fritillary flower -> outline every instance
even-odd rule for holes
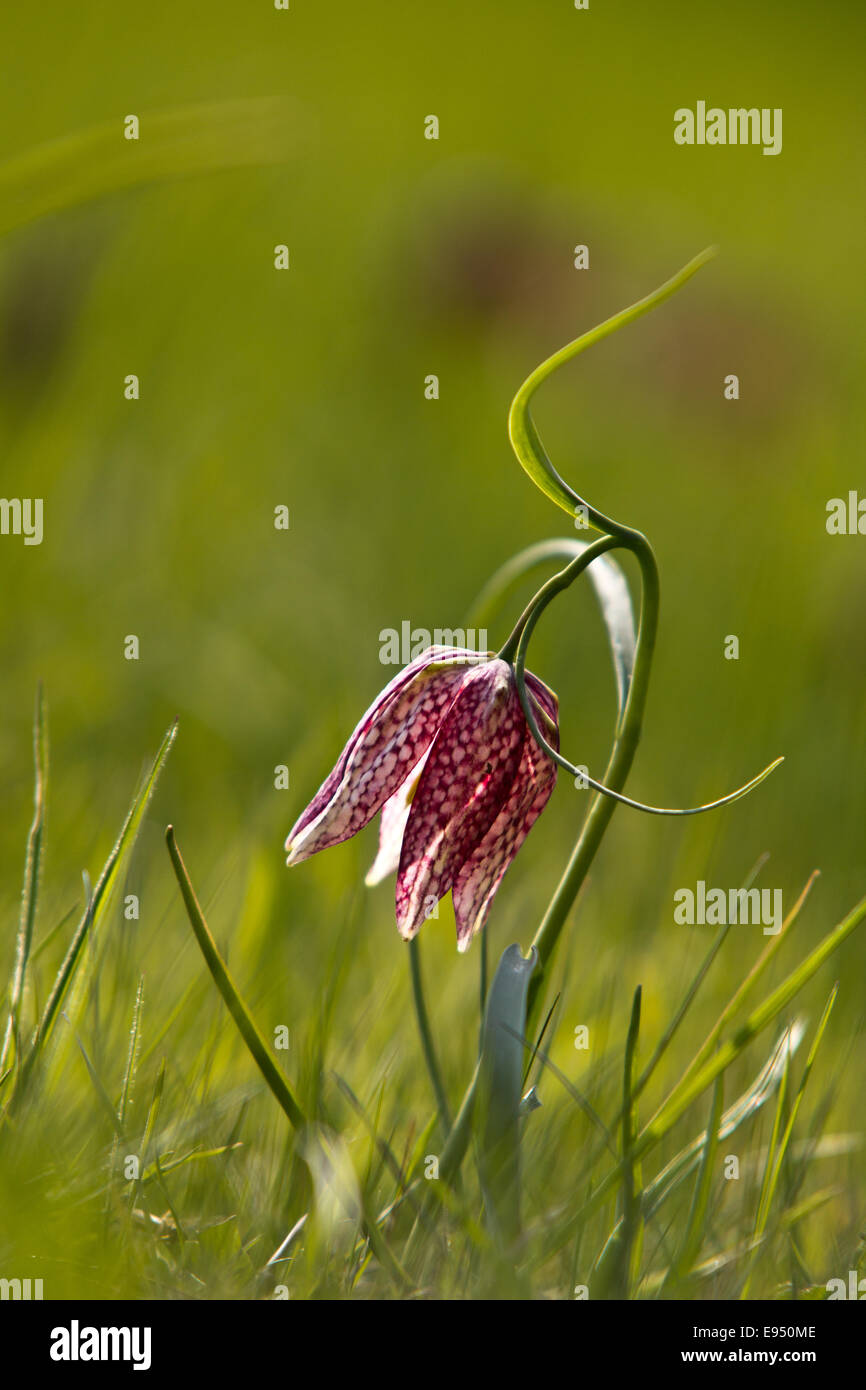
[[[293,865],[356,834],[381,810],[380,850],[366,881],[375,884],[396,870],[396,919],[405,940],[413,939],[434,904],[451,890],[457,926],[458,949],[464,951],[483,925],[504,874],[548,800],[556,781],[556,766],[532,736],[521,705],[512,668],[504,659],[459,648],[430,647],[390,682],[362,717],[333,769],[287,837],[288,865]],[[526,692],[536,719],[552,748],[559,749],[557,697],[534,675],[525,673]]]

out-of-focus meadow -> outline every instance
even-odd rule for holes
[[[411,6],[175,4],[114,6],[7,6],[0,21],[0,192],[7,160],[101,125],[117,130],[102,196],[83,196],[10,230],[0,240],[0,494],[44,498],[44,543],[1,535],[0,979],[12,972],[32,789],[32,719],[37,682],[44,682],[50,751],[43,867],[24,1023],[35,1023],[82,907],[82,870],[97,878],[143,770],[175,715],[179,734],[110,910],[99,925],[76,1014],[58,1019],[50,1074],[0,1151],[0,1276],[44,1276],[46,1297],[267,1296],[266,1261],[308,1204],[280,1115],[229,1020],[192,937],[162,840],[172,821],[213,932],[265,1037],[287,1025],[292,1045],[276,1057],[312,1112],[343,1136],[342,1157],[383,1204],[368,1134],[333,1074],[344,1078],[400,1158],[437,1151],[432,1101],[412,1015],[406,952],[394,927],[392,885],[363,889],[376,830],[288,872],[282,842],[371,698],[394,673],[378,660],[382,629],[457,627],[493,568],[535,539],[575,532],[524,476],[510,451],[504,421],[513,392],[541,357],[651,289],[710,242],[721,254],[671,302],[567,368],[539,395],[535,415],[558,470],[596,505],[651,537],[662,576],[661,630],[641,747],[627,790],[644,801],[686,806],[726,793],[782,752],[787,761],[750,799],[703,818],[674,822],[617,810],[553,972],[563,997],[545,1050],[612,1122],[632,991],[643,984],[641,1059],[647,1060],[711,943],[713,928],[675,925],[672,893],[699,881],[735,888],[766,853],[758,882],[793,903],[813,868],[822,873],[767,976],[778,982],[865,892],[866,537],[827,535],[826,501],[866,487],[862,456],[864,190],[859,162],[864,15],[854,4],[592,6],[580,13],[567,3]],[[529,665],[560,694],[564,751],[600,775],[613,731],[615,684],[587,585],[558,600],[533,637]],[[865,936],[860,932],[790,1006],[814,1028],[834,979],[842,984],[794,1134],[853,1135],[862,1121]],[[845,1138],[801,1175],[798,1198],[836,1189],[762,1265],[756,1293],[791,1280],[823,1282],[852,1268],[866,1203],[862,1152]],[[158,113],[265,98],[231,166],[119,188],[118,159],[143,157]],[[491,963],[512,940],[527,948],[579,827],[586,800],[565,778],[503,885],[488,923]],[[458,958],[450,902],[421,934],[428,1003],[452,1105],[471,1076],[478,1038],[478,946]],[[527,1119],[527,1209],[538,1228],[565,1211],[592,1128],[551,1072],[540,1075],[541,1109]],[[641,1105],[648,1119],[768,940],[758,927],[734,927]],[[696,103],[784,108],[784,151],[675,147],[673,110]],[[150,1138],[167,1171],[128,1197],[105,1103],[121,1096],[136,990],[145,978],[128,1134],[142,1135],[163,1061],[164,1087]],[[744,1166],[736,1197],[716,1189],[704,1257],[746,1236],[744,1187],[759,1181],[773,1103],[726,1142]],[[319,1213],[315,1236],[282,1277],[295,1296],[349,1291],[339,1225]],[[578,1248],[539,1263],[532,1290],[563,1296],[586,1275],[616,1214],[611,1206]],[[431,1254],[417,1282],[447,1295],[499,1288],[470,1261],[443,1274]],[[662,1147],[657,1166],[707,1125],[706,1096]],[[773,1048],[768,1033],[734,1070],[744,1090]],[[530,587],[489,633],[499,647]],[[690,1283],[683,1297],[728,1293],[735,1284]],[[121,140],[128,112],[142,121],[139,145]],[[648,1227],[646,1270],[667,1258]],[[575,244],[589,245],[590,270],[573,269]],[[590,1051],[574,1050],[576,1025],[590,1026]],[[741,399],[725,401],[723,379],[738,374]],[[239,1144],[172,1169],[173,1158]],[[439,116],[439,141],[423,138],[426,115]],[[728,634],[740,637],[739,661],[723,659]],[[88,167],[97,194],[104,139]],[[290,269],[273,268],[278,243],[289,246]],[[273,527],[277,505],[290,508],[289,531]],[[130,373],[140,377],[140,400],[123,398]],[[368,1269],[356,1289],[387,1293]],[[124,659],[127,635],[139,637],[140,659]],[[429,373],[439,376],[439,400],[424,399]]]

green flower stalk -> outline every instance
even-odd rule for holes
[[[519,462],[540,490],[573,518],[577,517],[600,534],[591,545],[574,540],[544,542],[509,561],[487,586],[482,597],[486,616],[491,604],[524,573],[551,558],[568,558],[569,564],[542,587],[528,605],[498,656],[513,666],[517,688],[531,734],[553,763],[584,779],[596,792],[572,854],[534,937],[529,957],[537,962],[529,984],[525,1015],[525,1037],[533,1034],[543,990],[563,928],[618,802],[655,814],[690,815],[710,810],[748,794],[783,760],[779,758],[741,788],[717,800],[695,808],[651,807],[625,796],[623,790],[638,747],[649,684],[658,623],[660,579],[652,546],[642,533],[603,514],[569,486],[558,473],[546,453],[530,412],[536,390],[554,371],[591,346],[665,301],[717,253],[710,247],[651,294],[570,343],[539,365],[518,390],[509,413],[509,437]],[[589,571],[596,588],[610,636],[620,701],[614,742],[602,780],[592,779],[561,755],[525,699],[524,669],[529,641],[542,612],[584,571]],[[469,1143],[479,1083],[477,1068],[449,1135],[439,1171],[449,1180],[457,1174]],[[635,556],[641,573],[640,615],[636,635],[624,579],[618,569],[612,573],[610,551],[625,548]]]
[[[598,540],[583,550],[566,568],[549,580],[530,602],[500,655],[514,663],[517,686],[531,732],[553,761],[574,776],[580,775],[597,793],[564,873],[533,941],[539,961],[530,989],[530,1019],[568,913],[585,878],[617,802],[654,814],[685,816],[711,810],[742,797],[759,784],[782,761],[780,757],[738,790],[695,809],[652,807],[624,795],[623,791],[640,738],[658,624],[659,596],[658,570],[651,544],[640,531],[611,519],[594,507],[563,480],[546,453],[530,412],[535,391],[553,372],[591,346],[663,303],[716,254],[716,248],[708,248],[652,293],[570,343],[540,364],[517,391],[509,413],[509,437],[518,460],[541,491],[570,515],[601,533]],[[641,604],[633,667],[608,764],[602,780],[594,780],[555,750],[524,702],[523,672],[528,646],[535,625],[548,604],[594,562],[617,547],[633,553],[641,570]]]

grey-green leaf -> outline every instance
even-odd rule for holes
[[[479,1169],[489,1224],[495,1239],[506,1249],[519,1235],[519,1146],[527,998],[529,983],[537,958],[534,949],[526,959],[517,945],[511,945],[503,952],[487,997],[482,1034],[476,1115],[476,1135]]]

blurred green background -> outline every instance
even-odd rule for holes
[[[570,524],[526,479],[510,453],[504,422],[513,391],[541,357],[654,287],[710,242],[721,254],[676,299],[562,372],[539,396],[535,416],[557,468],[587,498],[652,539],[662,576],[661,629],[643,743],[627,790],[656,804],[695,804],[739,785],[780,752],[785,765],[745,803],[684,824],[617,811],[568,936],[572,985],[558,1042],[569,1068],[584,1064],[568,1045],[574,1027],[612,1006],[622,1028],[632,990],[643,981],[647,1035],[657,1035],[709,942],[708,929],[674,926],[672,892],[697,881],[736,887],[765,852],[762,886],[782,888],[789,907],[813,867],[823,875],[796,930],[798,958],[866,889],[864,829],[866,538],[826,534],[826,501],[866,485],[863,454],[862,57],[866,14],[855,4],[602,5],[577,13],[568,2],[408,5],[163,3],[110,8],[88,1],[5,7],[0,24],[0,162],[77,132],[139,114],[143,148],[152,115],[203,103],[279,97],[273,162],[117,190],[27,223],[0,241],[0,494],[45,498],[44,544],[0,536],[2,719],[0,726],[0,967],[11,965],[32,784],[31,719],[37,681],[44,681],[52,751],[39,937],[80,900],[80,871],[99,872],[142,768],[175,714],[179,736],[124,889],[142,896],[139,923],[114,914],[121,990],[101,1002],[122,1039],[139,970],[167,1052],[177,1023],[219,1016],[181,911],[161,837],[171,819],[215,931],[264,1026],[288,1022],[300,1048],[336,959],[347,967],[333,1043],[347,1069],[383,1051],[415,1055],[406,970],[387,884],[368,894],[357,886],[375,851],[375,831],[288,873],[281,842],[372,697],[394,672],[378,662],[382,628],[457,626],[490,572],[513,552]],[[559,600],[534,637],[529,665],[560,694],[564,751],[599,774],[612,736],[614,680],[589,590]],[[526,948],[577,830],[585,802],[564,781],[501,891],[488,925],[494,959],[515,938]],[[472,1061],[477,953],[456,957],[450,906],[425,928],[430,1003],[455,1089]],[[784,151],[769,159],[756,148],[677,148],[672,112],[697,102],[784,108]],[[839,1065],[862,1022],[866,939],[846,947],[844,985],[832,1026]],[[740,979],[764,940],[755,928],[736,928],[719,969],[719,993]],[[862,1095],[863,1033],[845,1091]],[[520,595],[489,636],[498,646],[520,608]],[[841,967],[834,961],[815,988],[816,1008]],[[590,270],[572,268],[574,244],[589,244]],[[290,246],[291,270],[273,269],[275,244]],[[728,372],[740,376],[740,401],[722,398]],[[141,400],[124,400],[126,374],[140,376]],[[290,507],[290,531],[273,529],[275,505]],[[723,659],[725,635],[740,636],[740,660]],[[124,660],[124,636],[140,637],[140,661]],[[426,374],[439,375],[440,400],[424,400]],[[425,115],[439,116],[440,140],[424,140]],[[290,767],[290,790],[273,788],[278,763]],[[239,1078],[248,1068],[228,1038]]]

